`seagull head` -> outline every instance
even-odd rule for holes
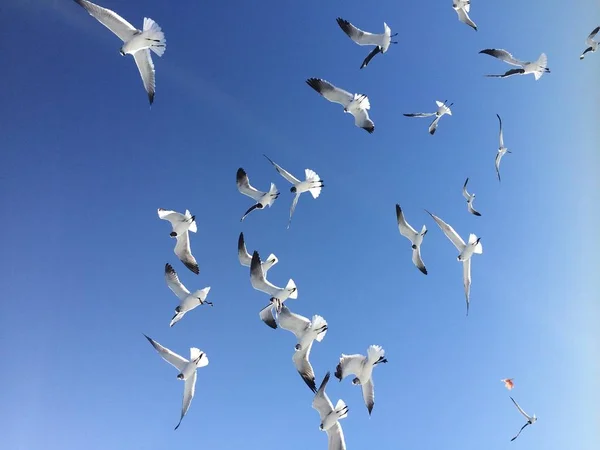
[[[179,307],[178,305],[175,309],[175,312],[178,313],[181,311],[180,305]]]
[[[120,51],[121,56],[125,56],[126,54],[123,50],[123,48],[121,48]]]
[[[319,427],[320,430],[323,431],[323,423],[321,423]]]
[[[302,347],[301,346],[300,344],[296,344],[295,349],[296,351],[300,351]]]
[[[295,193],[296,193],[296,189],[297,190],[295,186],[294,186],[290,188],[290,192]]]
[[[355,385],[359,385],[360,383],[360,379],[357,377],[353,379],[352,384]]]
[[[183,380],[184,379],[184,375],[181,373],[180,372],[177,376],[177,379]]]

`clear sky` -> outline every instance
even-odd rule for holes
[[[363,353],[371,343],[384,346],[389,363],[374,370],[376,403],[370,420],[358,387],[332,379],[327,390],[333,402],[343,397],[351,410],[342,423],[349,450],[597,449],[599,445],[600,363],[598,244],[600,53],[578,61],[588,33],[600,23],[599,3],[585,0],[564,4],[534,1],[471,2],[478,33],[458,21],[449,1],[402,2],[381,0],[375,5],[357,1],[180,2],[105,0],[101,3],[140,27],[145,16],[155,19],[167,36],[167,51],[162,58],[155,57],[157,94],[151,110],[132,58],[119,56],[120,41],[73,1],[20,1],[3,4],[0,15],[2,41],[0,191],[3,206],[0,269],[0,336],[4,363],[0,372],[0,446],[4,449],[160,449],[175,448],[291,450],[328,448],[311,395],[291,363],[295,340],[291,333],[267,328],[257,316],[269,297],[251,288],[248,269],[238,265],[236,247],[239,231],[244,231],[249,249],[280,258],[268,277],[279,286],[294,278],[300,295],[288,305],[303,316],[322,315],[330,325],[324,341],[313,346],[311,358],[318,380],[335,367],[341,353]],[[177,432],[183,384],[143,337],[142,332],[186,357],[192,345],[206,351],[211,363],[199,371],[195,400]],[[304,84],[308,77],[322,77],[347,90],[369,95],[376,131],[371,135],[355,127],[352,119]],[[199,231],[190,238],[201,272],[196,277],[175,258],[169,225],[156,217],[157,207],[195,213]],[[466,318],[461,272],[456,251],[423,208],[449,222],[462,236],[481,235],[484,253],[473,258],[470,316]],[[208,297],[216,306],[193,311],[171,329],[168,325],[177,301],[164,282],[163,269],[169,261],[189,289],[212,288]],[[546,51],[551,71],[536,82],[532,76],[488,80],[483,74],[504,72],[508,66],[477,51],[489,47],[504,48],[527,61]],[[367,31],[381,32],[386,21],[401,43],[358,70],[369,49],[356,46],[336,25],[338,15]],[[290,229],[285,230],[293,194],[262,154],[299,176],[306,167],[315,170],[327,184],[318,200],[302,195]],[[233,175],[242,166],[259,190],[275,182],[282,194],[270,210],[254,212],[241,224],[239,219],[252,201],[237,192]],[[398,202],[414,228],[429,227],[421,251],[430,275],[424,276],[412,265],[410,243],[398,233],[394,208]],[[435,137],[427,134],[428,119],[408,119],[401,113],[434,110],[436,100],[453,102],[453,117],[443,117]],[[514,442],[509,440],[524,423],[499,379],[515,377],[514,399],[540,419]],[[514,152],[502,160],[502,184],[495,178],[494,159],[498,142],[497,112],[503,117],[506,146]],[[460,191],[467,175],[481,218],[469,215]]]

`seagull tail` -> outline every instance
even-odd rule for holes
[[[327,331],[327,324],[326,320],[322,317],[318,315],[314,315],[312,319],[311,328],[314,330],[318,330],[323,329],[324,331],[319,332],[319,333],[316,338],[317,341],[320,342],[323,340]]]
[[[371,345],[367,350],[367,357],[371,364],[373,364],[380,360],[384,357],[384,351],[382,347],[377,345]]]
[[[160,26],[153,20],[149,18],[144,18],[143,31],[147,40],[151,41],[150,49],[159,57],[163,55],[166,49],[166,40]]]
[[[288,282],[287,286],[286,284],[286,290],[288,290],[292,291],[290,295],[289,294],[289,298],[293,299],[297,299],[298,293],[297,288],[293,279],[290,279]]]
[[[205,287],[207,288],[202,288],[204,289],[194,291],[192,295],[200,300],[202,304],[206,299],[211,288],[209,287]]]
[[[338,420],[340,420],[347,417],[348,412],[348,408],[344,401],[340,398],[337,403],[335,408],[335,412],[338,416]]]

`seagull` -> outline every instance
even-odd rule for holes
[[[132,55],[138,68],[151,106],[154,100],[155,92],[155,70],[150,51],[161,57],[166,49],[166,40],[160,26],[150,18],[144,18],[142,30],[137,29],[116,13],[86,0],[74,0],[96,19],[121,39],[124,43],[120,49],[120,53],[123,57],[128,54]]]
[[[481,216],[481,214],[474,209],[472,204],[475,198],[475,194],[469,194],[466,188],[469,178],[467,178],[464,184],[463,189],[463,196],[467,201],[467,205],[468,211],[472,214],[476,216]]]
[[[426,211],[435,221],[446,236],[454,245],[458,249],[459,253],[457,260],[463,262],[463,281],[466,300],[467,316],[469,311],[470,299],[471,273],[471,258],[473,254],[482,254],[482,245],[480,242],[481,238],[476,236],[475,234],[470,234],[467,245],[463,240],[456,232],[453,228],[438,217],[426,210]]]
[[[427,228],[424,224],[420,232],[418,232],[407,223],[400,206],[396,203],[396,212],[398,228],[401,235],[405,237],[411,241],[413,250],[412,255],[412,260],[414,264],[423,274],[427,275],[427,270],[422,260],[421,256],[420,247],[424,237],[427,232]]]
[[[434,135],[437,129],[438,123],[442,116],[446,114],[451,116],[452,112],[450,107],[454,104],[446,105],[447,100],[443,102],[436,100],[436,104],[438,107],[437,111],[433,113],[407,113],[402,115],[409,117],[426,117],[435,116],[434,121],[430,124],[429,129],[429,134]]]
[[[165,278],[168,286],[171,290],[180,300],[180,305],[175,308],[175,314],[170,323],[170,327],[182,319],[185,314],[195,308],[203,304],[213,306],[213,302],[206,301],[206,298],[211,288],[207,287],[201,290],[197,290],[192,293],[182,284],[176,272],[171,265],[167,263],[165,266]]]
[[[290,192],[295,193],[295,197],[290,210],[290,215],[287,227],[289,229],[294,211],[300,196],[304,192],[310,192],[314,199],[318,198],[321,192],[321,188],[324,187],[323,181],[316,172],[310,169],[305,169],[305,181],[301,181],[288,172],[265,155],[264,155],[275,168],[277,172],[293,185],[290,189]]]
[[[344,113],[349,113],[353,115],[355,120],[355,125],[360,128],[364,129],[369,133],[373,133],[375,128],[373,122],[369,117],[368,111],[370,108],[370,102],[367,96],[363,94],[352,94],[342,89],[338,88],[329,82],[325,80],[317,78],[308,78],[306,83],[330,102],[339,103],[344,107]]]
[[[505,379],[499,380],[505,384],[506,389],[511,390],[514,388],[514,383],[512,378],[510,379]]]
[[[529,416],[518,404],[512,397],[510,397],[513,402],[517,408],[521,413],[527,420],[527,422],[511,440],[512,441],[513,441],[519,436],[521,432],[525,427],[534,423],[538,420],[535,414],[533,416]]]
[[[248,253],[245,245],[243,232],[241,232],[238,241],[238,257],[241,265],[243,266],[250,267],[252,258],[250,254]],[[278,258],[274,254],[270,254],[266,261],[261,263],[263,272],[266,275],[269,269],[273,266],[278,263]]]
[[[278,197],[279,193],[274,183],[271,183],[269,192],[265,192],[259,191],[250,185],[247,174],[243,168],[239,168],[236,175],[236,181],[239,192],[255,200],[257,204],[255,204],[247,210],[240,220],[241,222],[251,212],[256,209],[262,209],[267,206],[271,207],[271,206]]]
[[[197,376],[196,368],[204,367],[209,364],[208,358],[204,352],[194,347],[190,348],[190,361],[184,358],[161,345],[146,335],[144,335],[152,345],[158,352],[163,359],[178,369],[179,373],[176,378],[185,381],[184,389],[183,402],[180,420],[175,429],[176,431],[180,425],[183,418],[186,414],[191,404],[194,395]]]
[[[348,355],[342,354],[336,369],[335,375],[340,381],[347,376],[351,374],[356,375],[352,382],[353,385],[361,385],[364,400],[370,416],[374,405],[374,386],[372,378],[372,371],[377,364],[388,362],[384,355],[384,351],[382,347],[377,345],[371,345],[367,350],[367,357],[359,354]]]
[[[360,68],[361,69],[367,66],[373,57],[379,53],[386,53],[390,44],[396,44],[399,42],[391,41],[391,37],[397,36],[398,32],[392,35],[389,27],[384,21],[384,33],[379,34],[375,34],[363,31],[344,19],[338,17],[336,20],[341,29],[358,45],[365,46],[374,45],[375,47],[371,53],[364,60]]]
[[[453,0],[453,9],[457,12],[459,20],[473,28],[477,32],[477,27],[475,23],[471,20],[468,14],[470,10],[470,0]]]
[[[521,67],[518,69],[512,69],[500,75],[486,75],[486,77],[494,77],[503,78],[515,75],[519,75],[534,74],[535,80],[539,80],[544,73],[549,73],[550,71],[547,67],[547,57],[545,53],[541,54],[537,61],[531,62],[525,62],[515,59],[508,51],[501,49],[485,49],[479,52],[481,54],[487,54],[503,61],[511,65]]]
[[[196,232],[197,228],[195,220],[195,216],[191,216],[190,212],[187,209],[185,215],[171,211],[158,208],[158,214],[159,218],[170,221],[174,230],[170,234],[171,237],[175,237],[177,241],[174,250],[177,257],[182,261],[184,265],[194,273],[199,275],[199,267],[196,260],[191,252],[189,237],[189,231]]]
[[[327,323],[323,317],[316,315],[312,316],[312,321],[305,317],[291,312],[285,305],[282,305],[281,310],[278,316],[279,322],[279,326],[283,329],[290,331],[295,335],[298,341],[295,347],[295,352],[292,359],[299,374],[312,391],[316,392],[315,376],[312,366],[309,361],[309,357],[312,345],[315,338],[319,343],[323,340],[328,328]]]
[[[499,170],[502,157],[507,153],[513,153],[507,149],[504,145],[503,136],[502,125],[502,121],[499,115],[496,114],[499,120],[500,127],[499,136],[499,147],[498,152],[495,159],[495,166],[499,182],[501,181],[500,172]]]
[[[349,410],[344,401],[339,399],[334,409],[331,401],[325,392],[325,388],[330,378],[330,372],[327,372],[312,402],[312,407],[319,412],[321,421],[319,429],[326,432],[328,436],[328,450],[346,450],[346,446],[343,431],[338,421],[346,417]]]
[[[297,299],[298,294],[296,286],[291,278],[285,288],[278,287],[266,280],[260,257],[258,252],[254,250],[251,262],[250,271],[250,278],[253,288],[270,295],[270,304],[265,307],[260,311],[259,315],[263,322],[275,330],[277,326],[272,311],[274,308],[278,314],[280,312],[284,301],[288,298]]]
[[[599,44],[599,42],[594,40],[595,35],[600,31],[600,26],[598,26],[590,33],[586,40],[586,44],[588,45],[588,49],[587,47],[580,56],[580,60],[583,60],[586,54],[586,53],[591,52],[591,53],[595,52],[598,48]]]

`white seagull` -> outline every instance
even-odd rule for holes
[[[197,373],[196,369],[207,366],[209,362],[208,358],[204,352],[194,347],[190,348],[190,361],[184,358],[159,344],[148,336],[144,335],[152,345],[158,352],[163,359],[178,369],[179,373],[176,378],[185,381],[182,409],[179,422],[175,428],[176,431],[180,425],[183,418],[186,414],[190,406],[194,396]]]
[[[326,432],[328,436],[328,450],[346,450],[346,446],[343,431],[338,421],[346,417],[349,410],[344,401],[339,399],[334,409],[331,401],[325,392],[325,388],[330,377],[330,372],[327,372],[312,402],[312,407],[319,412],[321,421],[319,429]]]
[[[312,391],[316,392],[315,376],[312,366],[309,361],[309,357],[314,339],[321,343],[328,329],[327,323],[324,318],[318,315],[313,315],[312,320],[297,314],[293,313],[283,304],[278,316],[279,322],[279,326],[283,329],[290,331],[295,335],[298,341],[295,347],[295,352],[292,359],[299,374]]]
[[[467,208],[470,213],[476,216],[481,216],[481,214],[474,209],[472,204],[475,198],[475,194],[469,194],[466,188],[469,180],[469,178],[467,178],[464,184],[463,189],[463,196],[467,201]]]
[[[263,308],[259,313],[260,319],[273,329],[277,329],[277,324],[273,316],[273,310],[279,314],[284,301],[288,298],[297,299],[298,294],[296,286],[292,278],[289,280],[285,288],[278,287],[269,282],[265,277],[260,257],[257,251],[254,251],[251,262],[250,271],[250,280],[253,288],[270,295],[270,304]]]
[[[171,223],[173,230],[169,235],[176,238],[176,243],[174,252],[178,258],[182,261],[184,265],[194,273],[199,275],[199,267],[196,260],[191,252],[189,237],[189,231],[196,232],[197,228],[194,215],[193,217],[187,209],[185,215],[172,211],[159,208],[158,215],[160,219],[167,220]]]
[[[469,312],[470,300],[471,272],[471,258],[473,254],[482,254],[482,245],[479,238],[474,234],[469,234],[469,239],[467,245],[453,228],[438,217],[426,210],[436,222],[446,236],[454,245],[458,249],[459,253],[457,260],[463,262],[463,281],[466,300],[467,316]]]
[[[452,112],[450,107],[454,104],[446,105],[447,100],[443,102],[436,100],[436,104],[438,107],[437,111],[432,113],[406,113],[402,115],[409,117],[426,117],[435,116],[435,118],[430,125],[428,130],[431,135],[434,135],[437,129],[438,123],[442,116],[447,114],[451,116]]]
[[[504,146],[503,134],[502,121],[499,115],[497,114],[499,121],[499,148],[495,158],[495,166],[499,182],[501,182],[500,171],[500,165],[502,157],[507,153],[513,153]]]
[[[331,102],[341,104],[344,108],[344,113],[351,113],[354,117],[356,126],[365,130],[369,133],[373,133],[375,128],[374,123],[369,117],[368,111],[370,108],[370,102],[367,96],[363,94],[353,94],[337,87],[325,80],[317,78],[309,78],[305,82],[326,99]]]
[[[248,252],[245,244],[243,232],[241,232],[238,241],[238,258],[241,265],[246,267],[250,267],[251,265],[252,256]],[[274,254],[270,254],[266,261],[262,262],[262,269],[264,274],[266,275],[269,269],[273,266],[278,263],[278,258]]]
[[[346,20],[339,17],[336,20],[341,29],[357,44],[363,46],[375,46],[374,50],[365,58],[360,68],[361,69],[367,66],[373,57],[379,53],[385,54],[391,44],[395,44],[399,43],[391,40],[392,37],[397,36],[398,32],[392,35],[389,27],[384,21],[384,33],[379,34],[375,34],[361,30]]]
[[[123,57],[128,54],[132,55],[138,68],[151,106],[153,102],[155,94],[155,71],[151,56],[150,50],[159,56],[163,55],[166,49],[166,39],[159,25],[151,19],[145,17],[142,30],[137,29],[116,13],[108,9],[99,6],[86,0],[73,0],[84,8],[87,12],[120,38],[124,43],[119,51]]]
[[[535,414],[532,415],[534,416],[529,416],[518,404],[512,397],[510,397],[513,402],[519,411],[527,420],[527,422],[511,440],[512,441],[513,441],[519,436],[521,432],[525,427],[534,423],[538,420]]]
[[[424,237],[427,232],[427,228],[424,224],[420,232],[417,232],[414,228],[407,223],[400,205],[396,204],[396,212],[398,228],[401,235],[407,238],[411,242],[413,251],[412,254],[412,260],[414,264],[423,274],[427,275],[427,270],[422,260],[420,248]]]
[[[471,20],[468,14],[470,11],[470,0],[453,0],[453,8],[456,12],[460,21],[468,25],[477,31],[477,27],[475,23]]]
[[[340,381],[352,373],[355,377],[352,382],[353,385],[361,385],[363,397],[366,406],[370,416],[374,405],[374,385],[372,377],[373,368],[378,364],[388,362],[384,355],[384,351],[382,347],[377,345],[371,345],[367,350],[367,357],[359,354],[348,355],[342,354],[336,369],[335,375]]]
[[[324,187],[323,181],[316,172],[310,169],[305,169],[305,181],[301,181],[288,172],[265,155],[262,155],[268,159],[280,175],[293,185],[290,189],[290,192],[295,193],[295,196],[291,206],[289,219],[287,227],[289,229],[294,211],[300,196],[304,192],[310,192],[314,199],[318,198],[321,192],[322,187]]]
[[[268,206],[270,207],[278,197],[279,193],[274,183],[271,183],[269,192],[258,191],[257,189],[250,185],[247,174],[243,168],[239,168],[236,175],[236,182],[239,192],[251,198],[257,202],[246,211],[240,220],[241,222],[251,212],[256,209],[262,209]]]
[[[200,290],[197,290],[192,293],[182,284],[176,272],[171,265],[167,263],[165,266],[165,278],[168,286],[171,290],[180,300],[180,304],[175,309],[175,314],[170,323],[170,327],[182,319],[185,314],[195,308],[203,304],[213,306],[213,303],[206,300],[211,287],[206,287]]]
[[[600,26],[598,26],[589,34],[586,40],[586,43],[588,46],[583,52],[580,56],[580,60],[583,60],[586,54],[589,52],[593,53],[594,52],[598,49],[599,43],[600,42],[593,40],[596,35],[600,30]]]
[[[537,61],[529,62],[525,62],[515,59],[508,51],[501,49],[485,49],[479,52],[481,54],[486,54],[494,57],[514,66],[518,66],[520,68],[509,70],[503,74],[497,75],[486,75],[486,77],[492,77],[503,78],[515,75],[520,75],[533,74],[536,80],[540,79],[544,73],[549,73],[550,71],[547,67],[547,57],[545,53],[541,54]]]

